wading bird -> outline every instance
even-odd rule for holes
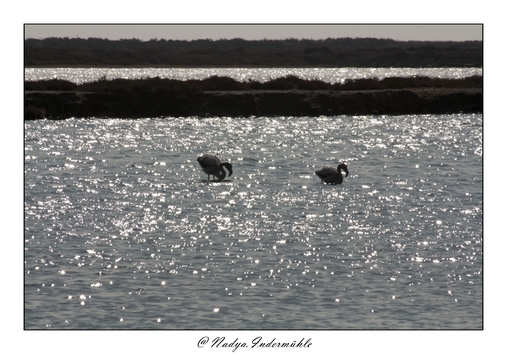
[[[346,173],[344,177],[348,177],[349,172],[346,164],[340,163],[336,169],[329,166],[324,166],[319,170],[315,172],[317,176],[321,179],[322,183],[326,182],[332,184],[342,184],[343,180],[343,176],[341,173],[341,169]]]
[[[226,173],[224,167],[228,169],[229,175],[227,176],[231,176],[233,172],[231,163],[227,162],[223,162],[216,156],[212,154],[205,154],[200,157],[196,158],[202,170],[208,175],[208,181],[210,175],[213,175],[213,181],[217,177],[221,181],[226,177]]]

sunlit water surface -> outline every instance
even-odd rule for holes
[[[25,329],[482,329],[483,242],[482,227],[482,115],[465,114],[450,115],[366,116],[247,118],[84,119],[25,121]],[[203,152],[213,152],[233,164],[233,175],[221,183],[209,183],[195,160]],[[345,160],[351,173],[342,185],[323,185],[313,172],[325,164],[335,166]]]
[[[318,80],[331,83],[342,83],[346,80],[370,78],[404,77],[427,76],[425,77],[460,79],[476,75],[482,77],[482,68],[25,68],[25,81],[60,79],[70,81],[78,84],[103,79],[138,79],[156,77],[180,80],[200,80],[215,76],[221,76],[230,77],[238,81],[244,82],[249,80],[263,82],[286,76],[293,75],[306,80]]]

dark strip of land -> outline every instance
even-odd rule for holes
[[[264,83],[254,82],[238,82],[230,78],[214,77],[208,79],[183,81],[156,78],[137,80],[103,80],[78,85],[67,81],[57,80],[25,82],[25,119],[64,119],[72,117],[84,117],[145,118],[149,117],[224,116],[240,117],[261,116],[378,115],[472,113],[481,113],[483,109],[482,77],[472,77],[464,79],[434,79],[425,77],[351,80],[341,84],[331,84],[319,81],[309,81],[290,76]]]
[[[413,68],[426,67],[483,67],[483,41],[448,42],[444,41],[396,41],[389,39],[363,38],[330,38],[323,40],[293,39],[277,40],[246,40],[238,38],[227,40],[203,40],[183,41],[162,39],[158,40],[141,41],[136,39],[114,41],[100,38],[47,38],[42,40],[34,39],[25,40],[24,53],[25,67],[257,67],[409,67]]]

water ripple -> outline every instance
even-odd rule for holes
[[[71,119],[64,121],[29,121],[25,125],[25,328],[217,328],[243,329],[350,328],[482,328],[482,115],[455,115],[349,117],[207,118],[181,118],[126,120]],[[234,174],[222,183],[208,183],[195,158],[206,152],[214,152],[234,165]],[[341,186],[321,184],[313,172],[324,164],[333,165],[345,160],[351,173]]]

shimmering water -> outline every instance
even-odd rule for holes
[[[25,329],[473,329],[482,329],[483,244],[482,223],[482,114],[441,115],[245,118],[87,119],[25,121]],[[195,158],[205,152],[213,152],[233,164],[234,174],[222,183],[208,183]],[[342,185],[322,185],[313,172],[325,164],[334,166],[345,160],[351,173]]]
[[[229,77],[241,82],[249,80],[263,82],[286,76],[293,75],[308,80],[318,80],[331,83],[342,83],[348,79],[373,78],[428,76],[426,77],[459,79],[477,75],[482,77],[482,68],[25,68],[25,81],[61,79],[77,83],[94,81],[104,78],[109,80],[118,78],[129,79],[137,79],[155,77],[183,80],[201,80],[215,75]]]

